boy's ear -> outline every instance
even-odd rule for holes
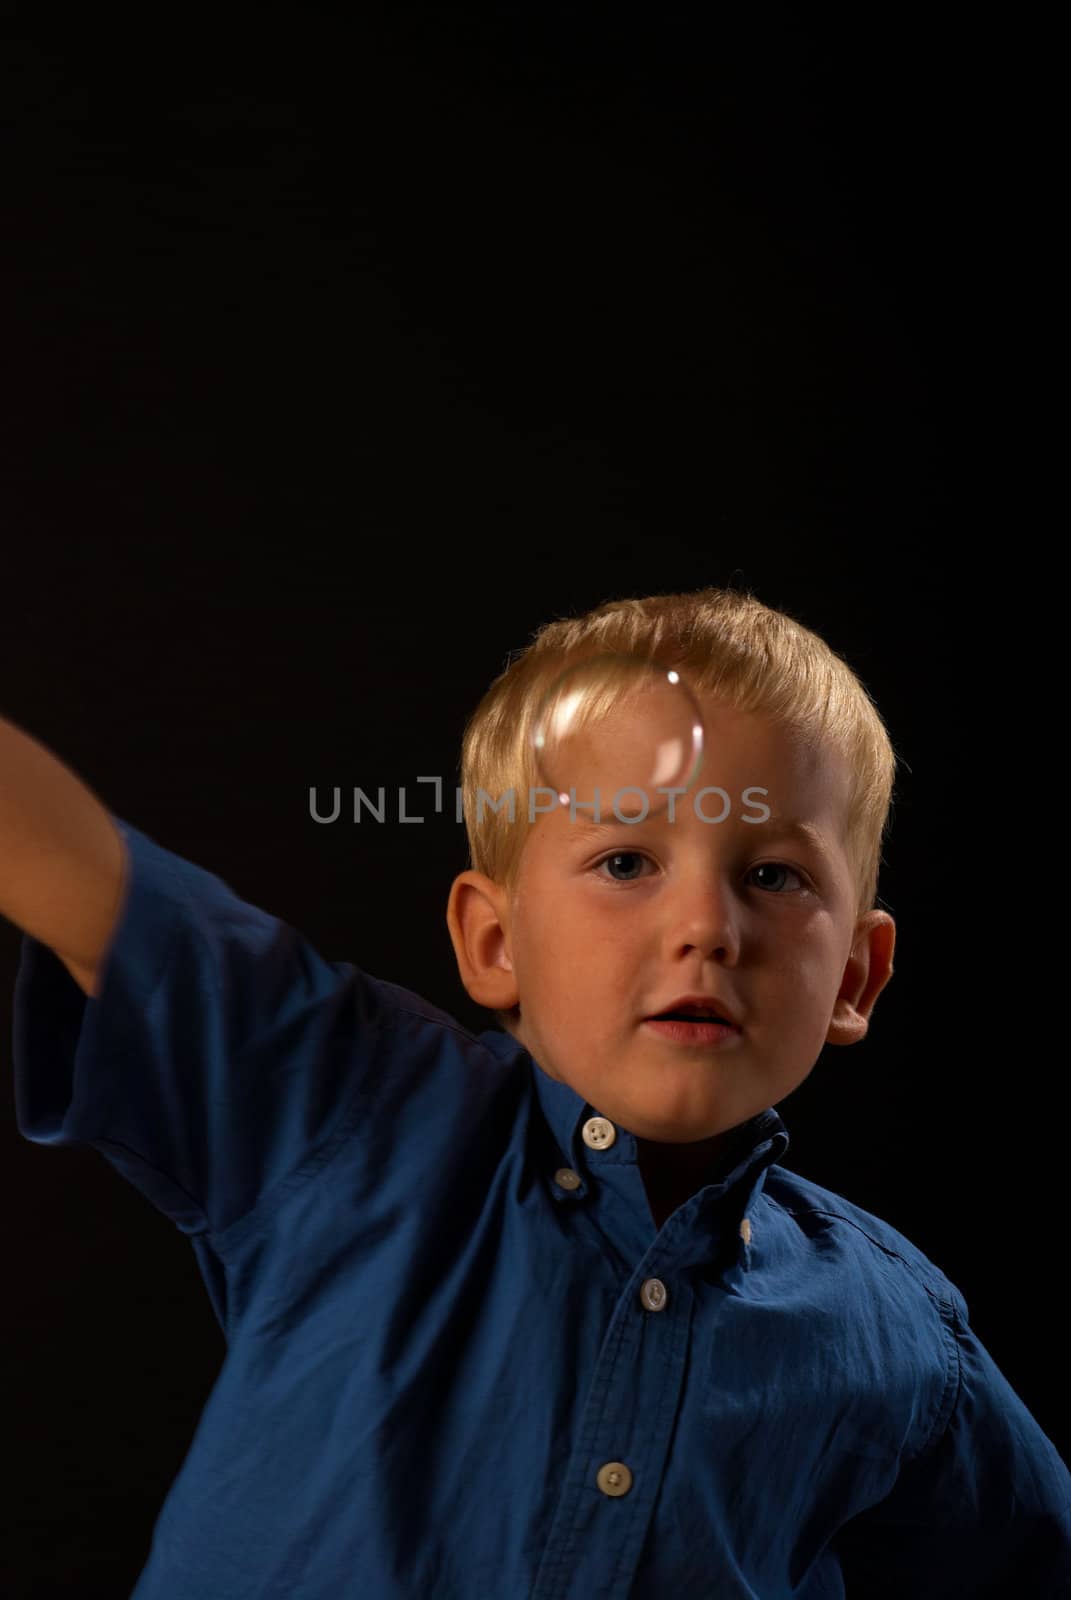
[[[519,996],[510,953],[509,918],[509,897],[507,891],[484,874],[469,870],[457,875],[451,887],[446,918],[462,982],[471,999],[480,1005],[496,1011],[510,1011],[518,1004]]]
[[[847,1045],[858,1041],[868,1032],[869,1018],[878,996],[892,975],[896,932],[894,919],[886,912],[872,910],[859,919],[850,955],[846,965],[827,1034],[827,1042],[834,1045]]]

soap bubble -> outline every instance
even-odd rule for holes
[[[669,796],[659,789],[687,790],[698,775],[703,759],[704,729],[698,703],[678,672],[645,657],[605,654],[589,658],[563,672],[545,695],[533,723],[532,744],[541,778],[563,807],[575,804],[584,818],[633,820],[660,813],[669,803]]]

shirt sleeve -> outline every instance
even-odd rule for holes
[[[835,1538],[849,1597],[865,1596],[881,1600],[1007,1600],[1008,1595],[1063,1600],[1071,1596],[1071,1475],[1056,1449],[970,1327],[966,1302],[953,1284],[951,1328],[956,1350],[958,1387],[949,1418],[938,1439],[902,1472],[887,1498],[845,1524]]]
[[[186,1234],[220,1234],[286,1186],[299,1184],[328,1157],[353,1124],[375,1058],[381,1002],[380,986],[351,964],[326,962],[302,935],[273,915],[243,900],[223,880],[170,852],[116,816],[128,853],[122,904],[95,998],[88,998],[50,948],[24,934],[14,996],[13,1045],[17,1126],[26,1139],[46,1145],[86,1144],[96,1149]]]

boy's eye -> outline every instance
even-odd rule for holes
[[[595,870],[600,873],[603,867],[615,867],[619,863],[650,863],[650,859],[638,851],[622,851],[615,852],[596,863]],[[787,873],[792,874],[797,880],[801,888],[807,887],[799,870],[786,863],[778,862],[762,862],[751,868],[749,875],[760,872]],[[622,883],[638,881],[639,872],[626,870],[622,876],[618,876],[612,870],[610,874],[610,881]],[[781,893],[785,890],[774,889],[769,883],[757,885],[772,893]]]
[[[803,877],[799,870],[786,863],[774,862],[763,862],[750,869],[752,873],[765,872],[782,872],[794,875],[798,881],[801,887],[806,887]],[[767,885],[760,885],[760,887],[770,887]]]
[[[635,851],[626,851],[624,852],[616,852],[605,858],[597,864],[596,869],[620,862],[644,862],[650,859]],[[632,875],[628,873],[626,877],[620,878],[612,876],[613,882],[635,881]]]

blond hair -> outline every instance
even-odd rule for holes
[[[899,758],[868,690],[846,661],[817,635],[787,613],[765,605],[749,592],[710,587],[696,591],[608,601],[579,617],[559,619],[541,627],[492,682],[466,724],[462,740],[461,788],[471,867],[510,889],[514,883],[531,822],[523,804],[512,822],[504,810],[477,803],[479,794],[499,798],[511,790],[524,797],[545,781],[538,772],[532,738],[538,709],[563,671],[593,657],[609,654],[635,656],[681,672],[694,692],[713,695],[731,709],[762,714],[841,754],[847,764],[849,783],[844,842],[855,880],[857,917],[874,905]]]

